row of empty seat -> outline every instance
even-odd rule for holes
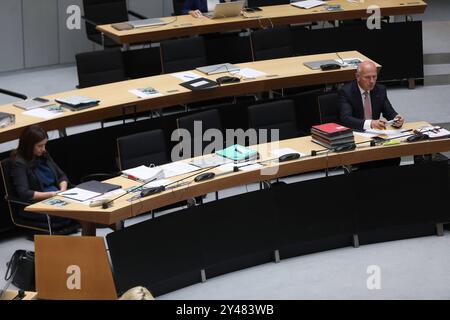
[[[236,34],[226,34],[222,35],[191,37],[164,41],[160,43],[160,48],[156,47],[122,52],[118,49],[113,49],[77,54],[76,58],[79,82],[79,87],[81,88],[146,76],[189,70],[205,65],[228,62],[232,63],[263,60],[290,57],[294,55],[293,42],[290,27],[279,27],[271,29],[253,31],[250,37],[241,37]]]

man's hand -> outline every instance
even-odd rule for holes
[[[386,129],[386,125],[384,120],[383,119],[379,119],[377,120],[372,120],[371,123],[371,128],[373,129],[377,129],[381,130]]]
[[[402,126],[404,122],[404,118],[402,116],[398,115],[394,118],[394,123],[392,125],[393,127],[398,128],[402,127]]]
[[[203,15],[201,11],[199,10],[192,10],[188,12],[190,13],[189,14],[193,17],[195,18],[199,18],[203,17]]]

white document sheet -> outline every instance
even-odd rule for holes
[[[188,173],[199,170],[199,168],[195,166],[185,162],[181,161],[176,161],[178,162],[172,162],[158,167],[163,170],[163,176],[164,178],[168,178]]]
[[[60,196],[70,199],[82,202],[96,197],[102,194],[99,193],[90,191],[78,188],[72,188],[58,194]]]
[[[256,79],[256,78],[265,76],[266,74],[267,73],[263,72],[250,68],[243,68],[238,72],[232,74],[237,74],[242,77],[246,79]]]
[[[300,154],[300,158],[301,157],[305,156],[305,154],[297,151],[291,148],[280,148],[282,149],[277,149],[271,150],[271,154],[275,156],[275,157],[279,157],[285,155],[285,154],[296,153]]]
[[[44,108],[37,108],[27,111],[23,112],[24,115],[40,118],[45,119],[51,119],[63,113],[61,112],[53,112],[48,110]]]
[[[259,170],[265,166],[262,165],[257,163],[253,163],[247,162],[245,163],[240,163],[236,164],[232,163],[228,163],[218,167],[218,171],[219,170],[223,172],[232,172],[234,171],[234,167],[237,166],[238,167],[240,171],[248,171]]]
[[[291,5],[301,8],[308,9],[325,4],[325,2],[324,1],[316,0],[307,0],[303,1],[299,1],[291,3]]]
[[[173,74],[171,75],[183,81],[184,82],[190,81],[196,79],[201,78],[202,76],[195,73],[191,71],[186,71],[188,72],[182,72]]]
[[[152,88],[138,88],[140,89],[135,89],[129,90],[129,92],[141,98],[147,99],[148,98],[153,98],[157,97],[162,96],[162,94],[156,90]]]

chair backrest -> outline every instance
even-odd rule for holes
[[[84,16],[89,20],[94,22],[98,24],[109,24],[114,23],[123,22],[128,20],[128,16],[127,5],[126,0],[83,0]],[[86,22],[86,31],[88,38],[96,42],[98,42],[91,37],[100,34],[100,32],[96,30],[95,26],[92,25]]]
[[[17,195],[13,187],[11,179],[11,174],[13,163],[13,159],[9,157],[4,159],[1,162],[1,170],[2,178],[5,190],[5,196],[10,197],[16,197],[17,199]]]
[[[320,119],[321,123],[328,123],[330,122],[339,123],[340,121],[339,100],[337,91],[333,93],[326,94],[318,97],[318,103]]]
[[[195,69],[195,68],[207,65],[205,46],[203,37],[192,37],[180,39],[170,40],[161,42],[161,60],[163,73],[169,73],[187,70]]]
[[[276,5],[289,4],[290,2],[290,0],[248,0],[247,3],[248,3],[248,7],[256,7],[267,6]]]
[[[222,132],[221,120],[217,109],[212,109],[181,117],[177,119],[177,123],[178,129],[184,129],[188,131],[190,135],[191,139],[191,154],[183,153],[183,157],[187,158],[202,155],[205,148],[207,146],[212,142],[210,141],[204,141],[203,134],[206,130],[211,129],[217,129]],[[195,122],[198,122],[201,121],[201,130],[195,130]],[[201,135],[195,135],[195,133],[201,133]],[[201,146],[201,150],[199,150],[198,146]],[[220,142],[223,144],[223,141]]]
[[[156,75],[160,75],[162,71],[160,55],[160,49],[157,47],[151,47],[149,48],[123,51],[122,53],[125,69],[125,76],[132,79],[152,76]]]
[[[142,165],[150,166],[150,164],[161,165],[169,162],[167,149],[163,130],[158,129],[150,131],[134,134],[118,138],[117,143],[120,170],[124,170]]]
[[[282,26],[269,29],[263,29],[257,30],[251,33],[251,39],[253,58],[255,61],[262,60],[275,59],[279,58],[290,57],[293,55],[293,44],[292,39],[291,30],[289,26]]]
[[[79,82],[79,88],[83,88],[98,85],[115,82],[126,80],[125,71],[122,53],[120,49],[110,49],[106,50],[85,53],[77,54],[76,57],[77,70]]]
[[[204,38],[205,42],[207,61],[208,65],[212,65],[224,63],[239,63],[252,61],[252,53],[250,41],[250,37],[248,35],[242,36],[235,32],[231,33],[225,33],[211,34]]]
[[[9,201],[10,198],[18,199],[18,197],[14,187],[12,183],[11,176],[14,160],[9,157],[2,160],[0,164],[1,174],[4,186],[5,194],[6,199],[11,220],[14,225],[18,226],[32,229],[45,232],[48,232],[45,223],[41,223],[37,221],[29,221],[17,215],[17,212],[25,207],[25,205],[20,205],[20,204]]]
[[[249,128],[260,129],[266,129],[270,130],[275,129],[279,129],[279,139],[282,140],[297,137],[298,133],[295,110],[294,103],[292,100],[281,100],[250,106],[248,107],[249,124]],[[272,141],[270,132],[268,132],[268,141]]]

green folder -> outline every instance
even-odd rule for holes
[[[255,151],[240,145],[235,144],[225,149],[216,152],[216,154],[221,156],[232,160],[236,162],[248,161],[249,160],[257,159],[257,152]]]

